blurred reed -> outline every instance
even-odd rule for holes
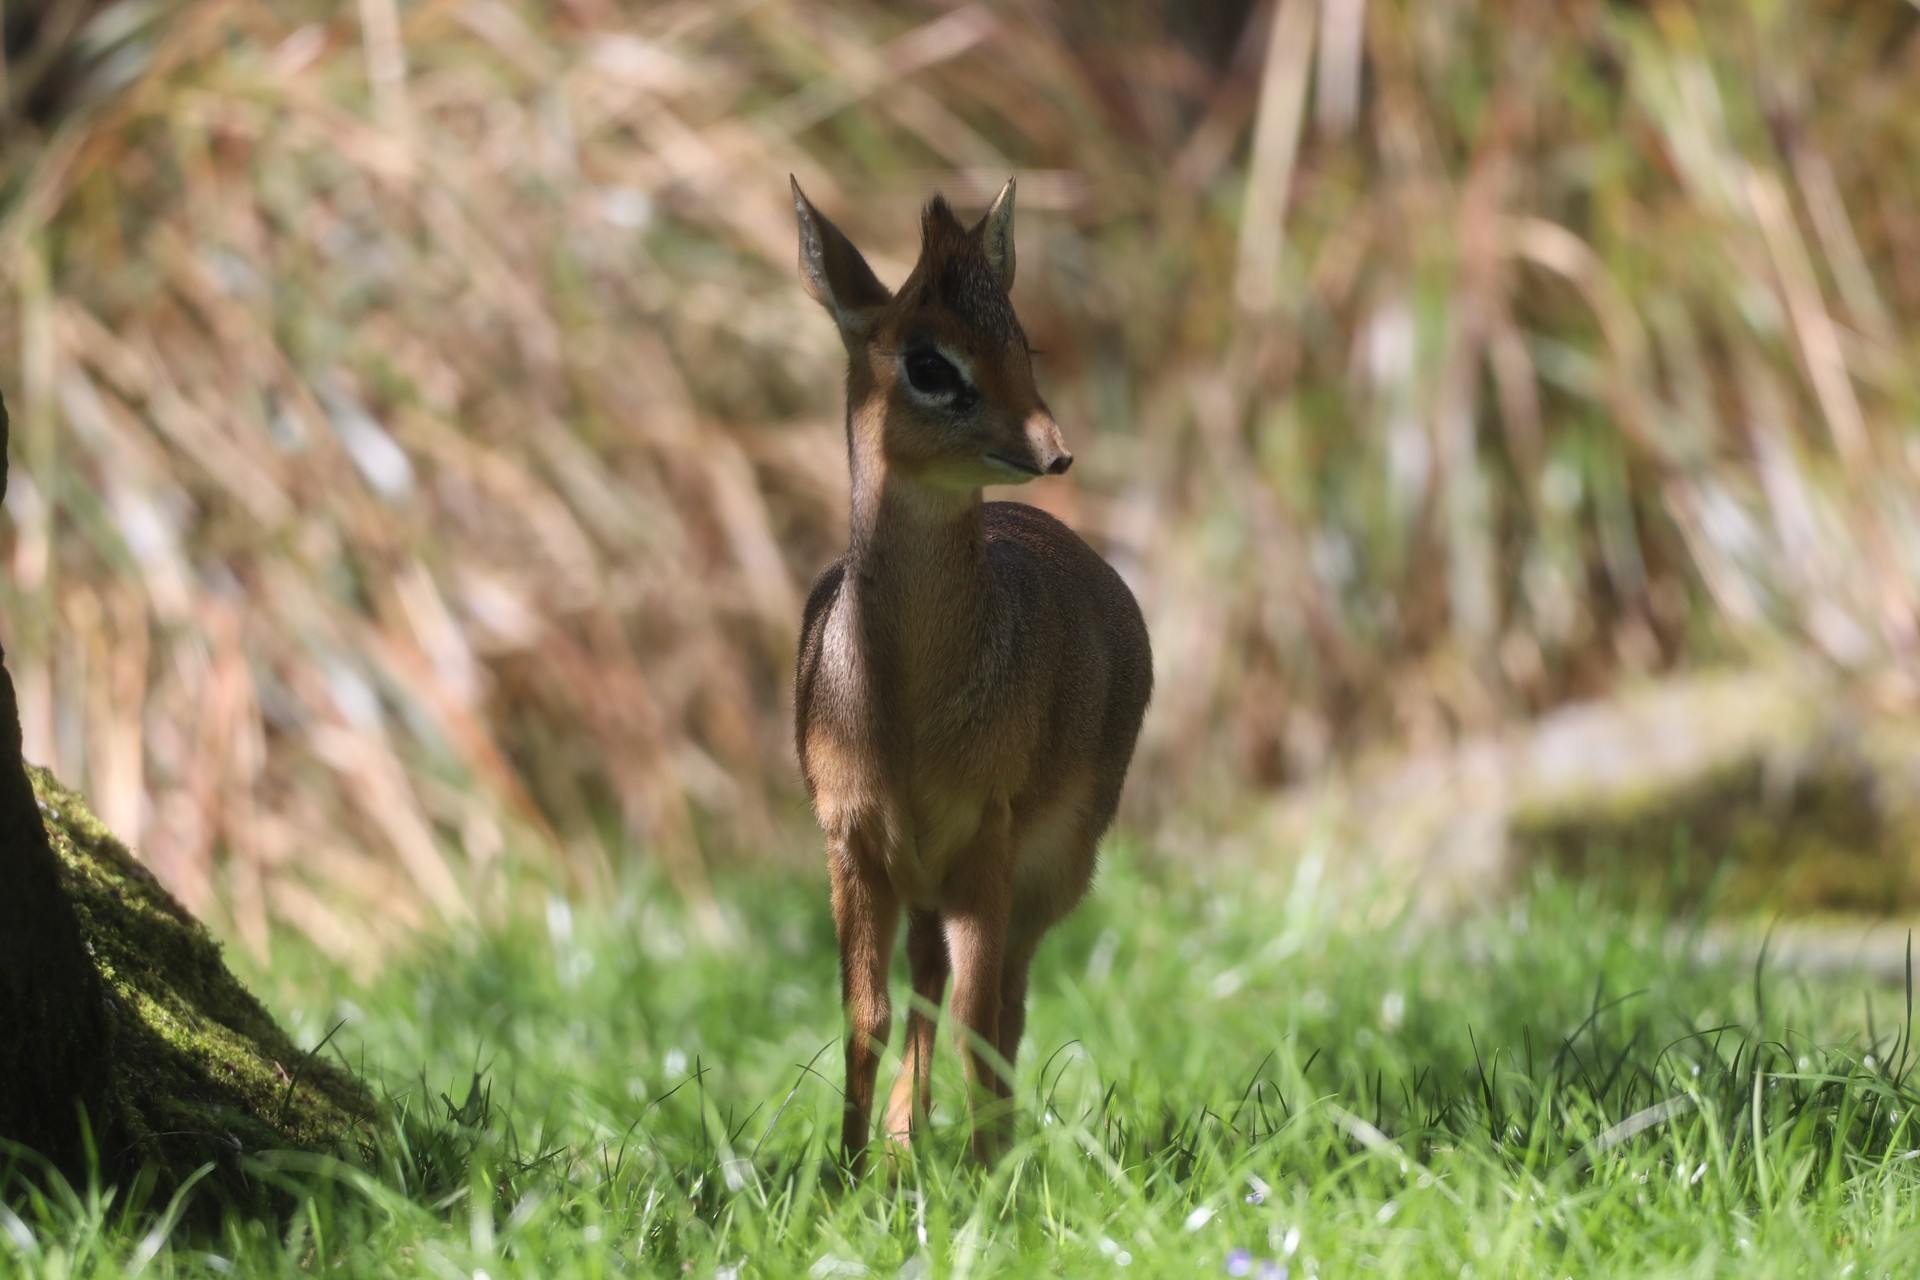
[[[785,820],[796,804],[786,692],[800,599],[845,532],[837,341],[794,282],[789,170],[897,279],[915,252],[913,208],[933,189],[979,206],[1011,171],[1022,177],[1020,308],[1042,357],[1042,381],[1082,460],[1072,480],[1021,492],[1075,522],[1123,568],[1147,606],[1161,669],[1132,811],[1190,828],[1365,742],[1435,743],[1671,667],[1803,649],[1851,671],[1912,670],[1920,566],[1920,15],[1911,6],[1301,1],[1213,6],[1049,0],[920,5],[478,0],[14,3],[0,94],[0,357],[19,442],[0,594],[30,753],[85,789],[173,889],[257,948],[284,922],[336,952],[488,907],[485,869],[511,847],[554,848],[588,874],[630,846],[654,853],[697,895],[712,856],[812,856]]]

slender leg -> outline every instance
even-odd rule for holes
[[[1038,927],[1016,926],[1007,946],[1003,968],[998,1050],[1005,1062],[1010,1087],[1026,1020],[1026,1008],[1029,970],[1042,933]]]
[[[907,1015],[902,1064],[891,1091],[884,1129],[890,1141],[905,1146],[924,1124],[931,1107],[931,1076],[939,1006],[943,998],[950,968],[946,941],[937,912],[911,908],[907,915],[907,949],[914,1002]]]
[[[953,1014],[963,1036],[962,1045],[970,1085],[973,1128],[972,1151],[976,1161],[992,1163],[1004,1146],[1010,1090],[998,1052],[1005,951],[1010,913],[1010,891],[1005,820],[994,835],[982,845],[967,890],[945,915],[946,934],[954,975]]]
[[[862,1167],[869,1136],[879,1054],[890,1034],[891,1012],[887,976],[900,911],[897,896],[884,873],[855,846],[840,842],[829,853],[832,901],[840,952],[843,1004],[848,1022],[845,1055],[845,1103],[842,1140],[843,1153],[856,1176]]]

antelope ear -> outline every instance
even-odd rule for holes
[[[844,337],[851,339],[869,333],[880,311],[892,297],[848,238],[809,201],[790,174],[799,235],[798,262],[805,290],[832,314]]]
[[[985,256],[999,284],[1004,291],[1010,292],[1015,272],[1015,251],[1013,237],[1013,220],[1015,197],[1015,180],[1011,176],[977,227]]]

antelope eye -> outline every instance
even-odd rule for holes
[[[959,391],[965,385],[957,368],[937,351],[922,348],[909,351],[905,356],[905,366],[908,379],[914,389],[925,394],[949,394]]]

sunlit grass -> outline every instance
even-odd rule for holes
[[[365,1163],[267,1159],[261,1176],[294,1196],[288,1216],[230,1215],[222,1227],[175,1225],[141,1197],[33,1201],[0,1223],[0,1263],[47,1274],[144,1274],[753,1275],[1251,1274],[1327,1275],[1736,1274],[1907,1274],[1920,1260],[1920,1227],[1908,1208],[1920,1186],[1905,992],[1695,964],[1686,940],[1651,918],[1621,916],[1590,894],[1550,884],[1445,930],[1421,929],[1300,878],[1278,885],[1122,858],[1092,902],[1051,941],[1038,966],[1031,1036],[1019,1070],[1022,1136],[1010,1159],[985,1175],[961,1164],[958,1061],[941,1057],[933,1140],[895,1172],[848,1189],[832,1160],[838,1078],[832,932],[819,884],[775,875],[724,882],[725,939],[707,942],[654,883],[636,885],[611,902],[550,907],[491,937],[417,957],[336,1002],[312,997],[344,981],[327,966],[293,955],[262,979],[304,1042],[347,1020],[332,1042],[394,1093],[396,1116]]]

